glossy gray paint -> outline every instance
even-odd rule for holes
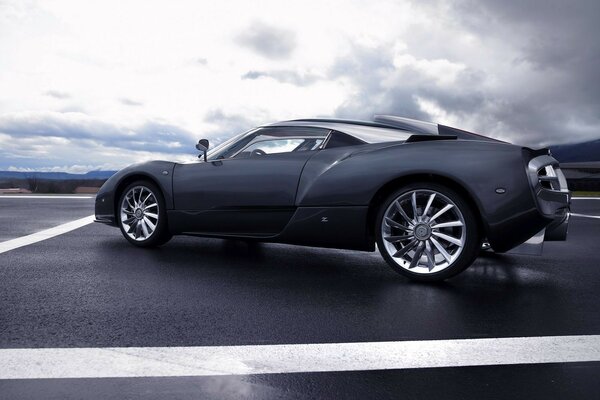
[[[452,186],[470,201],[480,219],[483,231],[493,248],[498,252],[506,251],[522,243],[549,224],[564,217],[568,209],[568,194],[534,193],[527,174],[527,162],[539,153],[521,147],[493,141],[459,140],[437,140],[433,141],[370,143],[304,152],[265,155],[257,158],[219,160],[186,164],[154,162],[128,167],[109,179],[98,194],[95,212],[99,221],[114,224],[118,192],[132,179],[142,178],[155,180],[163,192],[168,210],[169,228],[172,233],[206,236],[251,238],[259,240],[316,246],[370,250],[374,249],[371,217],[386,190],[414,181],[433,180]],[[363,129],[366,135],[378,127],[376,123],[354,124],[342,121],[318,120],[302,120],[278,123],[270,126],[309,126],[332,129],[351,134]],[[398,130],[400,137],[406,137],[406,131]],[[552,196],[551,205],[543,196]]]

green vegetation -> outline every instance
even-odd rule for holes
[[[572,194],[573,196],[578,197],[600,197],[600,191],[573,191]]]

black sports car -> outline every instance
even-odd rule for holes
[[[469,266],[480,252],[484,243],[497,252],[506,252],[518,246],[525,251],[540,247],[544,240],[565,240],[569,214],[570,194],[558,163],[546,150],[532,150],[446,126],[390,116],[378,116],[371,122],[325,119],[310,119],[287,121],[259,127],[232,138],[209,151],[208,140],[202,139],[196,147],[201,153],[198,161],[187,163],[155,161],[129,166],[113,176],[103,185],[96,198],[96,220],[119,227],[124,237],[135,246],[145,247],[161,245],[177,234],[244,239],[322,247],[374,251],[377,247],[386,261],[397,272],[416,280],[440,280],[455,275]]]

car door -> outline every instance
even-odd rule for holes
[[[173,182],[175,208],[174,221],[182,233],[261,236],[267,237],[279,233],[285,226],[295,211],[295,199],[301,173],[306,163],[317,151],[318,140],[324,140],[328,130],[317,129],[276,127],[278,128],[265,128],[241,149],[227,158],[189,164],[176,165]]]

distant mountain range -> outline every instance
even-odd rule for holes
[[[550,146],[551,154],[561,163],[600,161],[600,139],[581,143]]]
[[[83,174],[75,174],[63,172],[32,172],[10,171],[0,171],[0,179],[28,179],[32,178],[50,180],[106,180],[118,171],[93,171]]]

